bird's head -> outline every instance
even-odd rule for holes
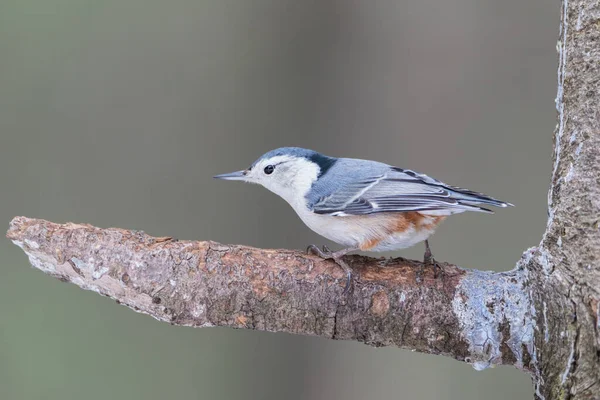
[[[292,205],[296,205],[304,201],[304,197],[316,181],[335,163],[336,159],[311,150],[293,147],[285,147],[270,151],[261,156],[247,169],[235,172],[215,176],[214,178],[228,180],[238,180],[246,182],[259,184],[278,195]]]

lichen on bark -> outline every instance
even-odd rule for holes
[[[59,224],[18,216],[12,222],[7,236],[25,251],[33,265],[47,273],[117,300],[124,305],[172,324],[198,327],[225,326],[320,336],[336,339],[354,340],[375,346],[395,346],[433,354],[440,354],[471,363],[478,369],[497,364],[506,364],[525,369],[532,368],[523,353],[532,351],[532,315],[527,293],[523,289],[526,282],[526,271],[522,269],[501,273],[473,271],[442,263],[440,273],[434,272],[434,267],[403,259],[384,260],[358,256],[348,257],[357,278],[350,293],[344,294],[345,277],[335,263],[296,251],[282,250],[264,250],[241,246],[229,246],[211,242],[176,241],[170,238],[153,238],[141,232],[113,228],[103,229],[81,224]]]
[[[59,224],[16,216],[6,235],[25,251],[33,266],[49,274],[114,299],[135,310],[173,324],[202,327],[225,326],[312,335],[358,341],[377,346],[394,346],[448,356],[471,363],[478,370],[494,364],[512,365],[532,374],[537,399],[600,399],[600,4],[600,0],[562,0],[558,49],[559,54],[557,99],[558,123],[555,133],[547,228],[539,245],[526,251],[513,270],[502,273],[472,271],[442,262],[440,278],[435,278],[432,268],[402,258],[386,261],[357,256],[348,258],[357,275],[351,293],[343,294],[344,276],[334,263],[295,251],[258,249],[207,242],[178,241],[171,238],[154,238],[140,232],[117,229],[102,229],[80,224]],[[419,269],[426,268],[422,281],[416,280]]]
[[[561,7],[561,24],[557,48],[559,56],[557,99],[558,123],[555,134],[552,179],[549,195],[548,224],[543,239],[525,267],[531,272],[532,299],[537,312],[535,341],[538,357],[538,370],[535,375],[536,397],[548,399],[570,398],[595,399],[600,397],[600,329],[597,303],[600,299],[600,183],[600,69],[600,0],[563,0]]]

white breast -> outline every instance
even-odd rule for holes
[[[293,207],[298,215],[307,226],[315,232],[328,239],[347,247],[359,247],[363,244],[372,240],[381,240],[378,244],[369,250],[374,252],[397,250],[409,247],[427,239],[435,230],[435,225],[428,229],[417,229],[411,227],[403,232],[390,234],[389,228],[390,224],[389,215],[384,213],[364,216],[333,216],[317,214],[310,211],[305,206]]]

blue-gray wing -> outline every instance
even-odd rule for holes
[[[510,204],[479,193],[448,185],[422,174],[416,172],[369,161],[346,159],[339,159],[332,169],[319,180],[311,192],[312,198],[307,196],[312,211],[319,214],[326,214],[338,216],[353,215],[361,215],[385,212],[398,212],[419,211],[427,214],[446,215],[467,211],[492,212],[481,205],[491,205],[499,207],[506,207]]]

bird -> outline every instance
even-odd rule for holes
[[[318,234],[345,247],[337,251],[332,251],[324,245],[321,251],[316,245],[309,245],[307,251],[325,259],[332,259],[347,273],[344,293],[348,291],[353,277],[352,270],[342,258],[352,251],[378,252],[398,250],[410,247],[420,242],[425,242],[424,264],[434,263],[428,239],[448,216],[468,211],[494,213],[486,206],[505,207],[514,205],[480,193],[446,184],[424,174],[375,161],[351,158],[339,158],[325,155],[313,150],[297,147],[281,147],[265,153],[244,170],[213,176],[217,179],[240,181],[261,185],[282,198],[291,206],[305,225]]]

